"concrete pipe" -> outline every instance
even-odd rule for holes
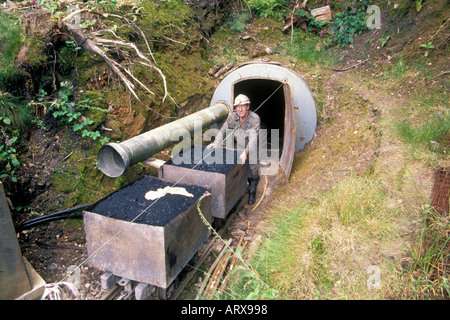
[[[174,121],[119,143],[109,143],[105,145],[99,150],[97,158],[100,170],[106,175],[114,178],[123,174],[127,168],[137,163],[145,160],[157,153],[165,149],[178,141],[173,140],[177,132],[181,133],[188,131],[192,136],[194,129],[201,125],[201,128],[207,128],[216,123],[226,119],[229,113],[229,108],[225,103],[219,102],[216,104],[190,115]]]

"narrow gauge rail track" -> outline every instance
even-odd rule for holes
[[[101,300],[119,300],[118,297],[121,293],[123,291],[123,287],[117,284],[115,284],[111,289],[107,290],[105,294],[103,295]]]

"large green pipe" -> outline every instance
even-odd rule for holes
[[[183,133],[187,131],[192,135],[194,132],[194,128],[198,128],[201,124],[202,129],[208,128],[213,124],[227,118],[230,109],[223,103],[218,103],[214,105],[190,115],[174,121],[119,143],[109,143],[105,145],[99,150],[97,158],[100,170],[106,175],[114,178],[123,174],[128,167],[142,161],[163,150],[169,146],[177,142],[172,140],[173,137],[180,138],[173,133]]]

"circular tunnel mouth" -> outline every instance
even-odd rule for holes
[[[278,150],[280,156],[282,152],[285,122],[285,118],[286,100],[284,95],[283,84],[282,82],[269,79],[263,79],[257,78],[255,79],[248,79],[242,80],[234,84],[233,98],[240,94],[244,94],[248,96],[251,102],[250,106],[250,110],[255,111],[259,115],[261,122],[261,129],[267,129],[267,151],[269,156],[272,149],[273,150]],[[275,129],[279,130],[279,144],[274,146],[274,141],[271,140],[271,129]]]

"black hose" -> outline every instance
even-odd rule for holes
[[[24,230],[43,223],[48,222],[59,219],[70,218],[78,218],[81,216],[77,215],[69,215],[72,213],[80,210],[87,209],[88,209],[94,206],[97,202],[89,204],[80,206],[68,209],[47,215],[33,219],[27,221],[21,224],[19,227],[20,230]]]

